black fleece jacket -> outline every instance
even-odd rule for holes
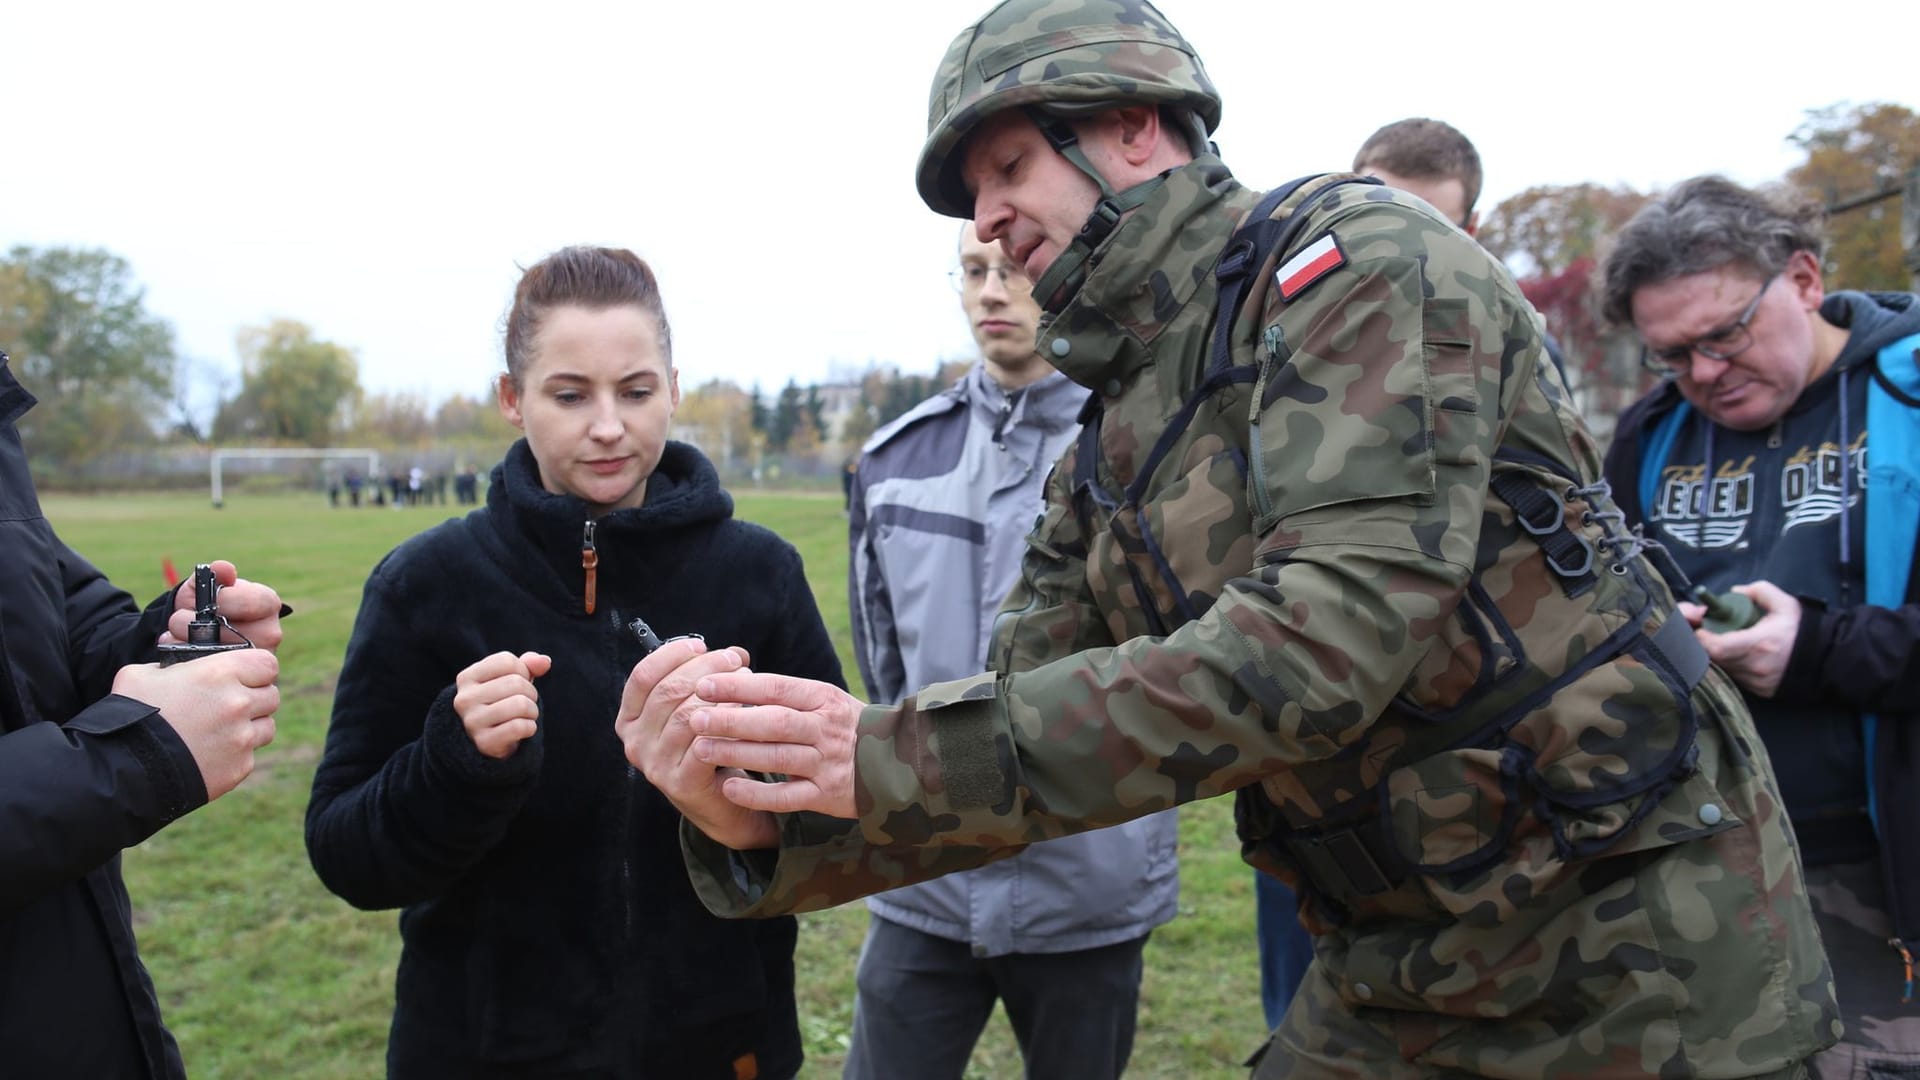
[[[15,422],[35,401],[17,382],[0,352],[0,581],[0,1076],[182,1077],[182,1059],[162,1023],[154,988],[136,952],[129,898],[120,873],[120,853],[208,800],[201,774],[184,742],[154,708],[109,692],[119,667],[158,658],[154,646],[175,600],[165,593],[144,611],[57,537],[40,510]]]
[[[586,613],[582,561],[585,505],[544,490],[524,440],[495,469],[486,507],[408,540],[381,562],[370,577],[345,661],[306,820],[311,861],[328,888],[361,909],[400,907],[403,944],[387,1063],[392,1076],[585,1075],[733,1080],[744,1057],[761,1077],[791,1076],[802,1060],[793,995],[793,920],[724,921],[709,914],[692,891],[680,857],[676,809],[628,765],[612,727],[625,677],[643,653],[627,623],[642,617],[662,639],[695,632],[714,645],[745,645],[758,669],[845,684],[795,549],[763,528],[737,521],[710,463],[690,446],[669,442],[641,506],[595,520],[597,610]],[[479,754],[451,705],[456,674],[496,651],[547,653],[554,665],[541,680],[539,732],[503,761]]]

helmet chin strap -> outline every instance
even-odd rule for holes
[[[1047,270],[1034,285],[1032,294],[1045,312],[1056,315],[1084,285],[1089,257],[1112,234],[1124,213],[1141,205],[1167,179],[1163,173],[1117,193],[1086,156],[1071,125],[1063,119],[1049,115],[1037,108],[1028,108],[1027,112],[1054,150],[1092,179],[1100,191],[1101,198],[1072,242],[1053,261]]]

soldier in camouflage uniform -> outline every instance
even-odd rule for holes
[[[1595,446],[1541,348],[1541,325],[1505,270],[1415,199],[1345,176],[1300,185],[1272,211],[1284,239],[1254,267],[1235,229],[1264,219],[1206,142],[1220,101],[1187,42],[1143,0],[1008,0],[956,38],[936,78],[918,189],[936,212],[965,218],[1026,266],[1049,313],[1039,348],[1098,401],[1082,439],[1057,465],[1022,573],[999,618],[989,674],[929,687],[895,707],[866,707],[835,689],[738,670],[740,655],[675,643],[635,667],[617,724],[631,757],[690,817],[683,839],[696,886],[713,911],[748,916],[816,909],[981,862],[1033,842],[1236,791],[1245,856],[1299,890],[1318,957],[1285,1020],[1258,1057],[1257,1077],[1791,1077],[1838,1033],[1830,979],[1810,916],[1793,840],[1739,691],[1707,662],[1639,538],[1623,530]]]

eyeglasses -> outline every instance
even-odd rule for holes
[[[1668,380],[1690,373],[1695,353],[1717,361],[1730,361],[1752,346],[1753,340],[1749,325],[1756,314],[1761,300],[1780,275],[1776,273],[1768,278],[1735,321],[1695,340],[1656,351],[1643,344],[1640,357],[1643,368]]]
[[[984,287],[989,273],[997,275],[1002,287],[1010,291],[1018,290],[1026,291],[1031,289],[1031,283],[1024,271],[1013,264],[1003,262],[990,265],[975,263],[965,264],[949,272],[949,279],[955,289],[963,293],[975,293]]]

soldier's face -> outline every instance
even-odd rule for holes
[[[1760,430],[1776,422],[1831,362],[1819,360],[1814,329],[1824,292],[1813,255],[1801,252],[1776,279],[1765,279],[1736,264],[1640,287],[1632,295],[1633,324],[1649,349],[1657,353],[1681,348],[1690,343],[1721,340],[1764,286],[1745,331],[1749,338],[1730,359],[1718,359],[1693,349],[1676,369],[1675,383],[1686,400],[1716,423],[1736,430]]]
[[[1099,199],[1099,190],[1092,180],[1054,150],[1031,120],[1017,109],[998,113],[975,130],[965,146],[961,176],[975,198],[975,231],[982,243],[999,243],[1009,258],[1036,282],[1077,235]],[[1083,136],[1082,146],[1097,167],[1108,154],[1100,141],[1108,137],[1104,130]]]
[[[1031,295],[1032,284],[1019,265],[1006,256],[999,244],[981,243],[971,226],[962,230],[958,255],[962,272],[961,299],[973,336],[992,375],[1004,385],[1015,380],[1040,361],[1035,349],[1041,308]]]
[[[544,318],[519,387],[504,375],[498,388],[501,413],[525,433],[546,491],[580,497],[597,513],[639,505],[644,499],[646,482],[660,460],[671,417],[679,400],[677,376],[661,349],[659,324],[652,314],[632,304],[597,310],[567,304],[550,310]]]

